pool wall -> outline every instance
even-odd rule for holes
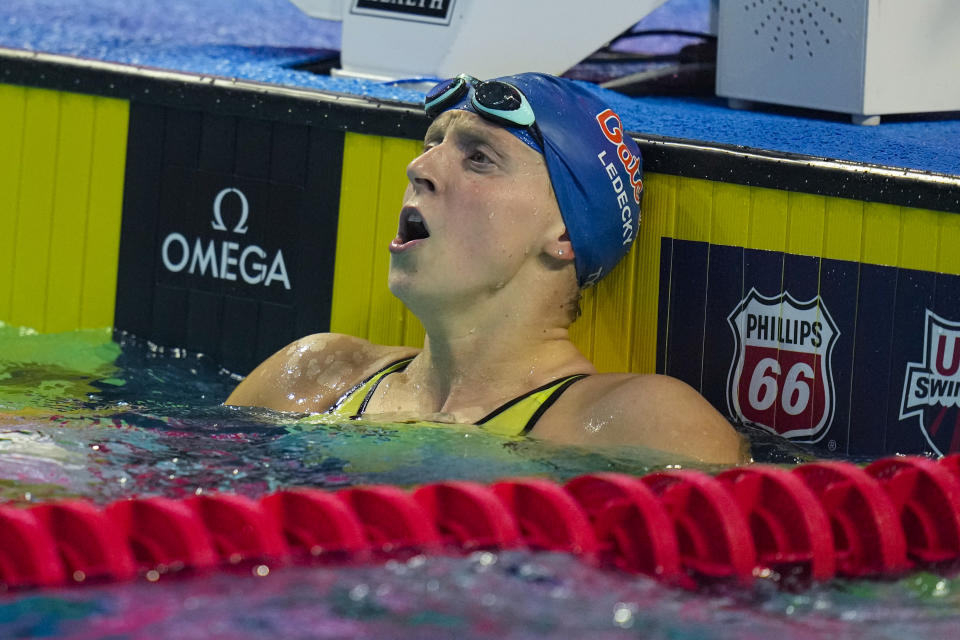
[[[406,163],[417,154],[427,122],[416,105],[0,49],[0,244],[0,320],[46,332],[110,325],[165,346],[204,352],[232,371],[244,373],[275,349],[306,332],[334,330],[389,343],[421,344],[423,328],[386,290],[387,244],[395,233]],[[573,338],[603,371],[665,372],[697,387],[722,413],[842,455],[960,451],[960,416],[954,399],[960,388],[960,203],[960,177],[636,134],[647,166],[643,220],[636,247],[622,265],[583,298],[583,317],[573,326]]]
[[[113,323],[119,237],[117,230],[121,220],[129,102],[125,100],[0,84],[0,119],[2,130],[0,160],[0,321],[50,332],[109,326]]]

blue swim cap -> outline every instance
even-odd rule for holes
[[[595,93],[574,81],[538,73],[525,73],[494,79],[514,86],[522,92],[532,108],[543,143],[543,147],[527,127],[504,126],[528,145],[544,155],[554,192],[574,250],[577,277],[580,287],[591,286],[608,273],[628,251],[638,232],[642,195],[642,159],[638,146],[624,130],[619,116],[606,106]],[[450,105],[447,110],[456,108],[469,110],[486,118],[490,117],[474,108],[468,91],[458,102]]]

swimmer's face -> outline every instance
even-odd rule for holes
[[[549,241],[563,235],[564,228],[543,157],[506,130],[468,111],[452,110],[441,114],[431,125],[425,137],[423,152],[407,166],[408,183],[397,236],[391,244],[390,289],[408,305],[430,296],[441,302],[460,295],[469,300],[504,288],[518,272],[540,261]]]

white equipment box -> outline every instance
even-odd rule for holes
[[[587,0],[290,0],[312,17],[342,21],[341,69],[334,70],[334,74],[384,80],[418,78],[449,78],[461,73],[487,78],[527,71],[536,71],[561,74],[614,37],[637,22],[666,0],[607,0],[600,4]]]
[[[960,111],[960,0],[720,0],[718,18],[717,94],[728,99],[733,108],[748,108],[751,102],[763,102],[848,113],[857,124],[877,124],[883,114]]]

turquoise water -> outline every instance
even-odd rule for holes
[[[591,567],[567,555],[526,552],[481,553],[466,557],[422,556],[370,566],[277,567],[261,578],[245,568],[132,582],[0,594],[0,637],[222,638],[540,638],[861,638],[952,637],[960,626],[960,581],[952,574],[917,573],[893,581],[834,581],[800,593],[788,593],[763,580],[751,589],[718,588],[694,593],[668,588],[649,579]],[[643,449],[590,452],[523,439],[506,439],[464,427],[441,428],[406,425],[304,425],[300,415],[219,406],[237,381],[206,358],[101,331],[43,335],[0,324],[0,498],[20,504],[81,495],[103,503],[130,496],[161,495],[179,497],[221,489],[255,497],[285,486],[335,487],[384,482],[406,486],[453,478],[491,482],[504,476],[535,475],[561,481],[585,472],[604,470],[642,475],[673,462]],[[789,465],[812,458],[804,451],[764,437],[751,438],[756,458]]]

